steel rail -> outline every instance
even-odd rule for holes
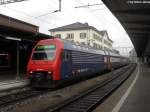
[[[130,66],[125,67],[116,73],[117,75],[101,84],[81,94],[77,96],[75,96],[67,101],[52,109],[48,109],[50,110],[47,112],[89,112],[96,108],[96,106],[97,106],[108,96],[117,88],[128,78],[135,68],[137,66],[134,64],[128,65]]]
[[[43,93],[42,91],[38,91],[30,89],[27,89],[27,90],[19,92],[18,92],[11,94],[0,96],[0,108],[2,108],[11,104],[15,103],[24,99],[32,97]]]

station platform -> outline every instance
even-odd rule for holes
[[[145,64],[138,64],[137,81],[136,79],[135,83],[128,96],[125,100],[123,104],[119,110],[119,112],[149,112],[150,110],[150,66],[149,66]]]
[[[0,71],[0,92],[3,91],[4,91],[16,88],[20,88],[25,86],[29,84],[29,82],[28,81],[24,79],[24,77],[19,76],[15,75],[17,74],[11,71]]]
[[[11,90],[24,87],[28,85],[30,83],[26,80],[20,80],[16,79],[18,80],[9,80],[0,82],[0,92],[7,91],[7,90]]]
[[[0,72],[0,82],[11,80],[15,80],[16,78],[16,74],[15,73],[7,72]]]
[[[93,111],[91,112],[149,112],[150,110],[150,66],[149,66],[146,64],[142,63],[138,63],[136,68],[129,78],[111,95],[101,104]]]
[[[19,73],[19,75],[17,75],[17,73],[13,71],[8,71],[10,70],[6,71],[0,71],[0,82],[5,81],[12,80],[16,80],[18,76],[20,79],[25,79],[25,73]]]

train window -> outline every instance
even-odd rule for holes
[[[67,61],[71,59],[71,54],[70,53],[65,51],[65,52],[62,53],[62,59],[63,61]]]
[[[56,46],[52,44],[53,45],[39,45],[36,47],[34,52],[33,53],[32,60],[53,60],[55,56],[56,48]]]
[[[40,52],[34,52],[32,58],[32,60],[53,60],[55,56],[55,52],[47,52],[44,51]]]

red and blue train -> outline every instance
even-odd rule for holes
[[[31,82],[32,86],[39,87],[52,87],[50,86],[57,83],[57,82],[74,79],[77,78],[84,77],[96,74],[104,71],[114,69],[128,64],[128,58],[122,56],[111,51],[107,51],[94,49],[90,47],[81,46],[69,41],[57,38],[53,38],[55,39],[47,39],[39,41],[33,49],[31,56],[28,63],[27,70],[27,78],[29,78]]]

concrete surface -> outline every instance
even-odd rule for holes
[[[0,82],[11,80],[15,80],[16,78],[16,73],[11,71],[0,71]]]
[[[0,71],[0,92],[11,89],[18,88],[28,85],[30,83],[26,80],[23,80],[23,78],[17,77],[16,73],[12,71]]]
[[[119,88],[112,93],[114,94],[112,94],[106,99],[94,110],[92,111],[95,112],[112,112],[112,111],[117,104],[120,100],[128,88],[131,84],[135,78],[137,73],[137,68],[138,70],[137,66],[136,68],[132,74]]]
[[[133,74],[129,77],[129,79],[124,82],[123,85],[122,85],[108,98],[93,111],[94,112],[149,112],[150,110],[150,66],[146,65],[141,63],[140,65],[139,63],[139,68],[137,67]],[[134,82],[137,75],[139,76],[133,86],[133,87],[129,93],[124,100],[124,98],[123,98],[133,83]],[[119,105],[121,107],[117,107],[119,103],[123,99],[123,101],[121,105]],[[138,69],[139,71],[139,75],[138,75]],[[116,108],[118,109],[115,109]]]
[[[10,90],[11,89],[12,90],[16,88],[21,88],[28,85],[30,83],[26,80],[8,80],[10,81],[6,81],[0,82],[0,92],[7,91],[5,90]]]
[[[150,67],[146,65],[142,64],[140,64],[140,72],[139,77],[133,88],[131,92],[125,101],[119,112],[149,112],[150,110]]]

